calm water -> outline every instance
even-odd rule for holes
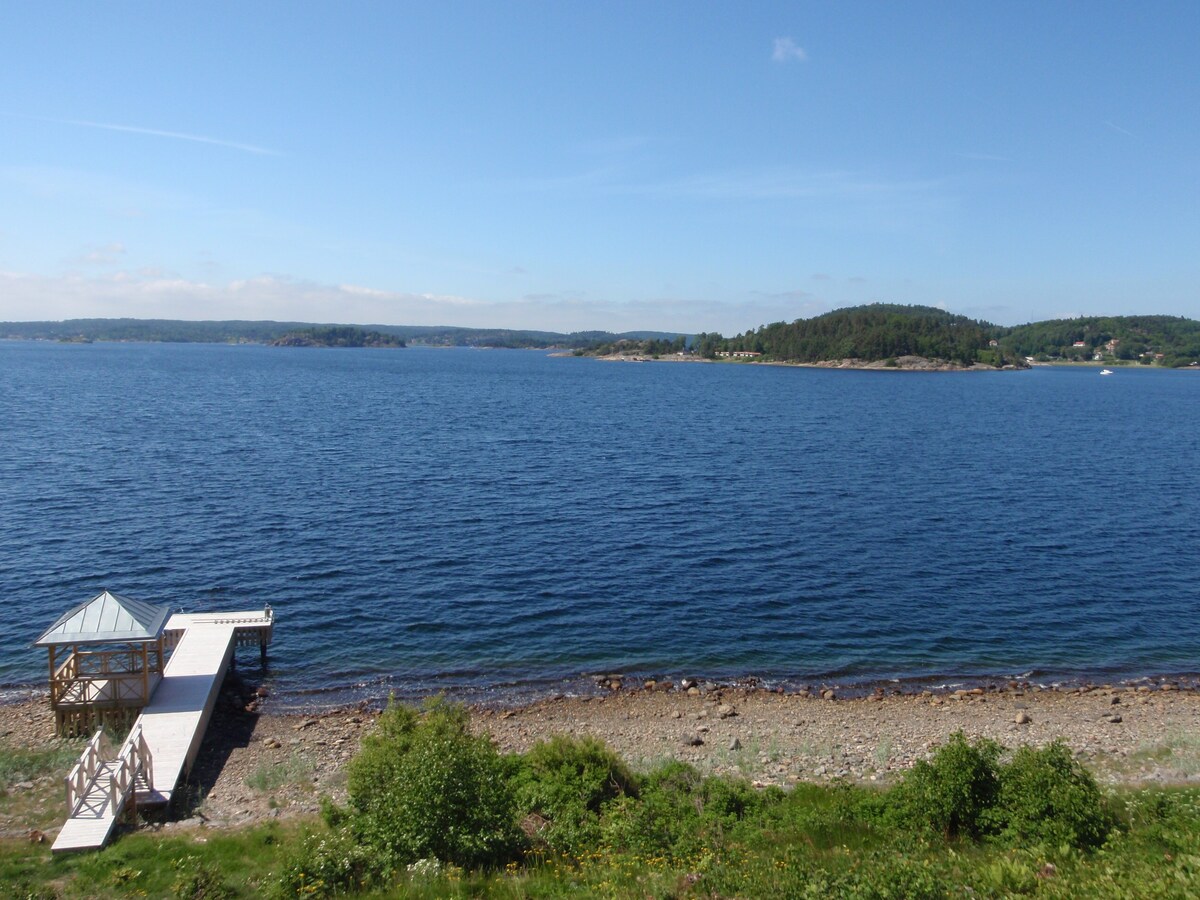
[[[459,350],[337,351],[208,346],[0,343],[0,683],[12,686],[44,681],[44,656],[28,644],[64,610],[104,589],[197,611],[274,605],[279,618],[268,677],[284,702],[330,702],[443,687],[466,692],[568,690],[596,671],[842,682],[1005,675],[1119,677],[1196,671],[1200,661],[1200,373],[1075,369],[986,374],[869,373],[720,365],[614,364],[528,352]]]

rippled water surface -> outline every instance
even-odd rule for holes
[[[475,691],[555,689],[595,671],[839,681],[1035,673],[1116,677],[1196,670],[1200,644],[1200,373],[1178,371],[1043,369],[1018,373],[940,374],[830,371],[738,365],[615,364],[529,352],[409,349],[340,351],[180,345],[0,343],[0,683],[43,681],[44,656],[28,644],[62,612],[104,589],[193,611],[273,606],[279,615],[269,677],[284,697],[316,701],[444,688]]]

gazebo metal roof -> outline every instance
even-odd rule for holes
[[[170,612],[169,606],[152,604],[104,591],[92,599],[69,610],[35,641],[35,646],[155,640],[161,635]]]

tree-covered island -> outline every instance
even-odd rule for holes
[[[403,348],[407,343],[399,336],[347,326],[315,326],[289,332],[272,341],[270,345],[278,347],[368,348]]]
[[[1170,316],[1095,317],[1039,322],[1008,328],[926,306],[878,303],[841,309],[807,319],[774,323],[728,338],[718,333],[702,333],[673,340],[622,340],[601,344],[575,353],[613,359],[687,359],[854,368],[931,369],[953,370],[998,368],[1021,369],[1035,363],[1084,362],[1108,365],[1133,364],[1166,367],[1200,367],[1200,321]]]
[[[1000,349],[999,327],[931,307],[878,303],[837,310],[813,318],[769,324],[726,340],[710,334],[697,335],[696,351],[706,356],[819,365],[865,365],[877,362],[893,368],[946,368],[999,367],[1022,368],[1027,365],[1023,358]]]

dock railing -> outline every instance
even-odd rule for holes
[[[78,763],[73,767],[66,779],[68,816],[74,815],[86,797],[90,786],[94,782],[98,768],[111,752],[111,743],[104,729],[98,729],[86,745]]]
[[[114,817],[120,814],[123,807],[135,793],[139,782],[148,786],[152,784],[152,755],[139,724],[134,727],[118,752],[115,760],[111,761],[112,745],[104,729],[99,729],[88,742],[78,762],[66,778],[68,817],[78,814],[96,786],[98,773],[105,769],[109,778],[104,805],[88,812],[101,816],[105,805],[110,805]],[[132,813],[136,808],[136,801],[125,810]]]
[[[138,780],[142,779],[148,786],[150,783],[152,762],[150,752],[142,733],[142,728],[139,723],[130,733],[118,754],[109,785],[109,796],[114,816],[119,815],[123,806],[135,792]],[[131,814],[136,812],[136,801],[125,810]]]

